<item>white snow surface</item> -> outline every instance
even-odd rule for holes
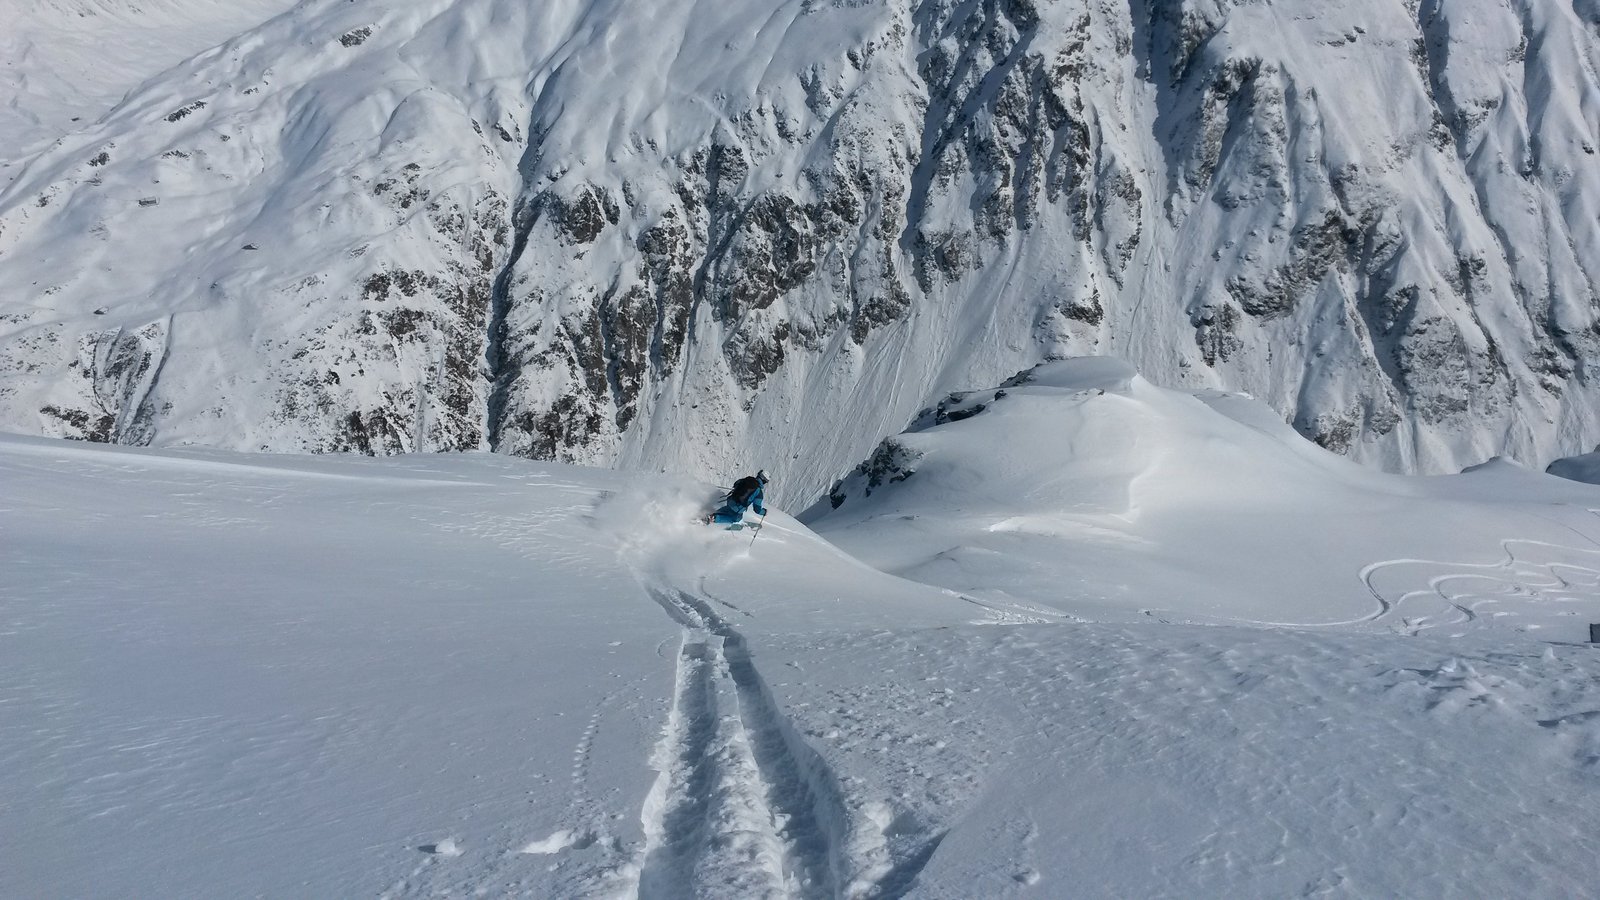
[[[4,86],[0,108],[0,166],[7,166],[69,133],[83,129],[114,107],[130,90],[191,56],[246,31],[296,4],[299,0],[7,0],[5,28],[0,28],[0,77]]]
[[[1198,623],[1240,623],[1415,631],[1436,628],[1457,636],[1479,629],[1531,631],[1552,640],[1584,641],[1587,621],[1600,621],[1594,573],[1600,572],[1600,495],[1589,487],[1497,460],[1455,476],[1398,476],[1369,470],[1306,442],[1261,404],[1243,395],[1158,389],[1117,359],[1089,358],[1045,363],[1012,379],[1019,384],[951,397],[943,425],[926,413],[910,432],[887,441],[901,465],[875,488],[858,471],[822,500],[804,518],[825,537],[881,569],[999,603],[1041,604],[1038,613],[1117,621],[1151,618]]]
[[[470,453],[371,459],[120,448],[0,436],[0,819],[9,846],[0,896],[156,896],[897,897],[1580,896],[1591,892],[1600,825],[1600,655],[1578,635],[1600,609],[1600,488],[1496,464],[1454,477],[1375,476],[1301,441],[1252,400],[1158,390],[1114,360],[1047,365],[995,402],[987,391],[946,408],[984,411],[900,436],[915,474],[872,491],[847,478],[840,508],[806,516],[823,536],[894,575],[869,568],[776,509],[758,533],[691,525],[713,489],[691,481]]]

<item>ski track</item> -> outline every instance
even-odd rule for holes
[[[741,634],[710,605],[724,601],[666,588],[646,587],[649,594],[684,630],[678,655],[674,704],[654,761],[661,774],[644,807],[645,849],[638,876],[638,896],[647,900],[684,897],[865,898],[902,896],[936,849],[938,840],[924,842],[914,854],[892,861],[885,837],[869,823],[858,833],[852,833],[850,807],[831,768],[799,734],[776,703]]]
[[[1481,620],[1538,608],[1560,610],[1552,615],[1577,616],[1583,612],[1600,613],[1600,551],[1536,540],[1510,539],[1501,542],[1503,557],[1495,562],[1477,563],[1405,558],[1374,563],[1361,572],[1362,580],[1382,608],[1368,621],[1381,622],[1399,616],[1395,629],[1412,634],[1426,628],[1462,626]]]
[[[1066,621],[1083,621],[1065,613],[1028,604],[995,602],[977,599],[967,594],[958,594],[960,599],[985,611],[986,616],[972,623],[983,625],[1042,624]]]

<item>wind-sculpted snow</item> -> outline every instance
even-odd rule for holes
[[[487,447],[540,458],[709,471],[731,465],[784,463],[779,493],[807,499],[939,396],[991,383],[1047,357],[1114,352],[1162,384],[1251,392],[1323,446],[1397,470],[1452,471],[1500,453],[1537,465],[1600,441],[1596,272],[1600,270],[1600,24],[1594,4],[1555,0],[1102,3],[1097,0],[896,0],[882,4],[660,0],[645,13],[618,0],[307,3],[150,81],[104,118],[30,158],[0,193],[0,421],[22,431],[125,442],[374,452]],[[113,344],[131,362],[111,370],[99,350]]]
[[[1527,631],[1552,640],[1585,641],[1589,622],[1600,621],[1600,495],[1594,488],[1497,462],[1450,478],[1387,475],[1360,468],[1303,439],[1260,403],[1246,396],[1158,389],[1117,360],[1091,358],[1050,363],[1022,372],[994,389],[950,395],[915,419],[911,430],[888,440],[803,517],[818,532],[876,567],[959,593],[1016,621],[1090,620],[1216,622],[1461,633],[1482,629]]]
[[[1556,460],[1546,470],[1551,474],[1577,481],[1600,485],[1600,450]]]

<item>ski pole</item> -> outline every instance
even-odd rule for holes
[[[763,513],[759,522],[752,535],[752,540],[747,550],[753,547],[756,537],[758,537],[761,529],[764,525],[765,513]]]

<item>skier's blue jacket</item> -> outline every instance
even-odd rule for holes
[[[758,515],[765,516],[767,511],[764,505],[764,484],[758,482],[757,486],[740,501],[737,492],[731,492],[722,507],[713,514],[712,519],[716,523],[728,524],[740,522],[747,508],[753,509]]]

